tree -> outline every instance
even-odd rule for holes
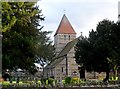
[[[97,26],[96,31],[93,31],[93,30],[89,33],[89,37],[87,38],[85,38],[81,40],[77,43],[75,51],[76,51],[75,53],[75,57],[78,64],[81,64],[82,63],[85,68],[89,71],[106,72],[106,76],[105,80],[108,80],[109,78],[109,76],[110,68],[111,70],[113,66],[111,65],[118,65],[118,61],[119,57],[118,55],[120,54],[116,49],[117,47],[119,51],[119,48],[118,47],[120,46],[119,44],[119,40],[118,38],[119,36],[116,31],[115,33],[116,29],[118,31],[119,29],[117,25],[113,22],[108,20],[104,20],[100,22],[99,22]]]
[[[119,70],[120,62],[120,31],[119,33],[120,27],[120,22],[117,22],[117,23],[113,25],[112,29],[113,29],[111,33],[110,39],[112,40],[110,42],[111,46],[111,50],[110,50],[109,54],[110,58],[109,56],[109,61],[111,64],[112,69],[113,67],[115,77],[119,75],[117,75],[117,70]]]
[[[33,3],[19,2],[13,2],[15,3],[11,2],[7,3],[9,2],[2,2],[2,31],[4,32],[11,29],[12,26],[17,22],[18,22],[23,25],[27,25],[30,21],[30,18],[34,16],[34,15],[38,13],[38,10],[34,9],[33,10],[33,6],[36,4],[32,2]]]
[[[89,53],[91,53],[92,50],[91,50],[92,49],[91,46],[88,40],[87,40],[87,38],[82,38],[81,40],[78,41],[78,43],[76,44],[76,47],[75,47],[75,58],[76,58],[76,62],[82,66],[87,67],[85,69],[87,69],[88,71],[91,71],[92,70],[91,65],[92,65],[92,61],[89,61],[89,62],[91,62],[91,63],[88,64],[88,63],[87,63],[88,61],[87,61],[88,59],[91,58],[92,54],[89,54]],[[89,54],[89,55],[88,54]],[[84,56],[83,56],[84,55]]]
[[[3,24],[2,22],[3,27],[2,31],[3,35],[3,39],[2,41],[3,45],[2,49],[3,49],[2,61],[3,66],[3,70],[6,71],[6,69],[13,70],[15,70],[19,68],[24,69],[27,71],[29,71],[29,73],[34,74],[37,70],[34,63],[39,61],[37,60],[42,58],[43,61],[51,60],[53,56],[54,53],[52,44],[48,36],[47,35],[51,32],[42,31],[43,25],[42,27],[39,23],[45,19],[41,13],[41,10],[38,9],[38,6],[35,6],[35,3],[31,2],[3,2],[2,5],[2,18]],[[15,18],[16,19],[15,22],[11,20],[13,19],[11,18]],[[46,50],[44,53],[43,50]],[[13,22],[12,24],[10,23]],[[47,51],[46,49],[47,47]],[[13,16],[14,14],[14,17]]]

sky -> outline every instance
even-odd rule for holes
[[[39,9],[42,9],[42,14],[44,15],[45,19],[46,20],[39,23],[44,26],[43,31],[52,31],[52,33],[50,35],[52,41],[54,39],[54,35],[59,25],[63,15],[64,14],[66,15],[69,21],[77,34],[77,37],[80,36],[81,32],[83,33],[83,36],[89,36],[89,31],[94,30],[96,30],[96,25],[97,27],[98,22],[102,21],[103,19],[107,19],[112,21],[117,22],[118,18],[118,3],[120,0],[42,0],[38,1],[37,5],[39,5]]]

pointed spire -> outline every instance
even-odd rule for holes
[[[59,26],[55,34],[55,35],[58,34],[76,34],[76,33],[73,28],[66,16],[65,14],[64,14],[61,21]]]

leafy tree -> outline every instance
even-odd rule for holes
[[[11,2],[7,3],[9,2],[2,2],[2,29],[3,27],[2,31],[4,32],[11,29],[12,26],[17,22],[18,22],[23,25],[27,25],[28,23],[29,21],[30,23],[30,18],[34,16],[34,15],[38,13],[38,10],[37,10],[32,7],[36,4],[34,3],[20,2],[13,2],[15,3]]]
[[[119,70],[120,62],[120,31],[119,33],[120,27],[120,22],[117,22],[117,23],[113,25],[112,29],[113,29],[111,33],[110,38],[111,39],[110,42],[111,46],[109,54],[110,57],[108,59],[111,64],[112,69],[113,68],[115,76],[119,76],[117,74],[117,70]]]
[[[42,27],[39,23],[44,20],[44,18],[37,6],[35,6],[35,3],[31,2],[3,2],[2,5],[2,18],[3,24],[2,22],[3,27],[2,32],[3,30],[3,39],[2,41],[3,45],[2,50],[3,48],[3,58],[2,56],[3,62],[3,70],[9,69],[10,70],[15,70],[19,68],[24,69],[32,74],[34,74],[37,70],[34,63],[39,61],[38,60],[38,59],[44,61],[51,60],[53,56],[54,52],[53,50],[54,48],[52,45],[52,43],[47,35],[51,32],[42,31],[43,25]],[[15,22],[11,20],[13,19],[11,18],[15,18]],[[13,22],[12,24],[10,23]],[[46,49],[47,47],[47,51]]]
[[[88,55],[89,53],[91,53],[92,50],[91,49],[92,49],[91,46],[88,40],[87,40],[87,38],[82,38],[81,40],[78,41],[78,43],[76,44],[75,50],[76,52],[75,53],[76,62],[82,66],[87,67],[87,65],[88,65],[88,68],[86,68],[87,70],[91,71],[92,69],[91,68],[90,65],[92,65],[92,61],[89,61],[89,62],[91,62],[91,63],[89,63],[89,65],[88,65],[88,61],[87,60],[88,60],[88,58],[91,58],[92,55]],[[84,55],[84,56],[83,56]],[[84,63],[84,64],[83,64]]]
[[[96,31],[93,31],[93,30],[89,33],[89,37],[88,38],[84,38],[77,43],[75,51],[76,51],[75,55],[76,61],[78,64],[82,64],[88,72],[89,71],[106,72],[106,76],[105,80],[108,80],[109,79],[109,75],[110,69],[114,68],[112,67],[116,65],[118,66],[119,62],[118,63],[120,51],[116,51],[120,49],[118,47],[120,46],[118,37],[119,37],[118,33],[117,32],[119,29],[119,24],[120,23],[116,24],[113,22],[108,20],[104,20],[100,22],[99,22],[97,26]]]

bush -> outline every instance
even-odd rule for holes
[[[80,83],[80,79],[78,78],[72,78],[71,82],[73,86],[74,85],[79,85]]]
[[[44,86],[46,83],[46,79],[41,79],[41,84]]]
[[[52,78],[48,78],[48,85],[54,86],[53,85],[54,79]]]
[[[9,81],[6,81],[2,82],[2,85],[5,86],[9,86],[10,84],[10,82]]]
[[[71,77],[66,77],[65,80],[65,84],[70,84],[71,82]]]

